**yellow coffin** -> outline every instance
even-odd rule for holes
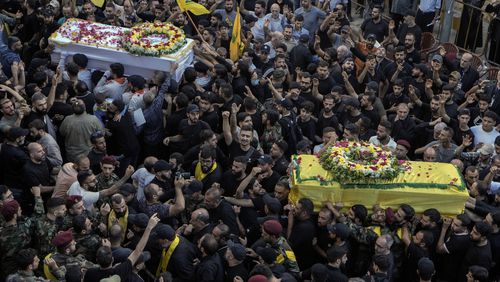
[[[444,215],[455,215],[463,212],[468,193],[463,179],[456,167],[450,164],[422,162],[410,162],[411,169],[401,174],[392,181],[370,181],[366,183],[349,183],[341,184],[335,181],[335,177],[322,168],[318,158],[313,155],[292,156],[292,167],[290,201],[295,202],[304,197],[311,199],[315,205],[315,209],[319,210],[325,201],[336,202],[341,202],[347,207],[357,204],[362,204],[369,208],[378,203],[383,208],[390,207],[395,208],[404,203],[412,205],[416,212],[420,213],[429,208],[436,208]]]

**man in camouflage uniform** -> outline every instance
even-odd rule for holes
[[[82,214],[74,217],[73,222],[73,231],[75,235],[76,246],[76,250],[75,254],[77,255],[81,254],[87,259],[91,261],[95,261],[95,257],[97,250],[101,245],[101,239],[98,235],[93,232],[92,227],[92,223],[86,215]]]
[[[100,164],[101,168],[101,172],[96,177],[97,182],[96,187],[96,192],[106,189],[110,187],[121,179],[114,173],[117,163],[116,159],[112,156],[104,156],[101,160]]]
[[[15,272],[15,257],[20,250],[29,246],[34,233],[35,223],[44,213],[43,201],[40,195],[40,187],[33,187],[32,192],[35,198],[35,205],[33,217],[28,218],[21,218],[21,209],[19,204],[15,199],[4,203],[1,212],[5,220],[5,222],[0,231],[0,273],[0,280],[3,280],[7,275]]]
[[[9,275],[6,281],[10,282],[19,281],[33,282],[42,281],[49,281],[41,277],[35,276],[34,271],[38,268],[40,260],[35,250],[30,248],[31,249],[23,249],[17,253],[16,260],[18,267],[18,271],[14,274]]]
[[[76,249],[76,243],[72,235],[71,229],[59,233],[53,238],[52,243],[56,248],[56,251],[47,255],[44,260],[44,265],[43,269],[46,278],[52,280],[63,280],[65,277],[67,269],[73,266],[78,266],[81,268],[89,269],[98,266],[88,261],[83,255],[78,255],[74,256]]]
[[[58,231],[62,230],[63,226],[64,217],[66,213],[66,208],[64,199],[60,198],[51,198],[46,202],[47,209],[47,213],[37,220],[35,226],[35,235],[38,239],[38,249],[41,256],[44,256],[51,252],[55,250],[53,244],[52,246],[51,241],[57,233]]]
[[[14,198],[13,194],[8,187],[4,185],[0,185],[0,211],[3,206],[3,203],[7,201],[13,200]],[[2,227],[5,222],[4,218],[0,213],[0,228]]]

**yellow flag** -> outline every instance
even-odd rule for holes
[[[232,35],[230,45],[230,59],[234,62],[238,60],[240,55],[241,35],[241,16],[239,11],[239,7],[238,6],[236,17],[234,22],[233,25]]]
[[[195,15],[197,16],[200,15],[208,14],[211,12],[208,10],[202,5],[192,1],[186,2],[186,0],[176,0],[179,7],[183,12],[185,11],[189,11]]]
[[[105,0],[91,0],[92,3],[97,7],[102,8],[105,2]]]

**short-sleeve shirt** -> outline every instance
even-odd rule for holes
[[[75,195],[82,196],[83,201],[84,205],[87,210],[91,209],[95,203],[99,200],[99,192],[91,192],[86,190],[81,187],[78,181],[75,181],[70,187],[67,193],[69,197],[70,196]]]

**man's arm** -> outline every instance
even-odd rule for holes
[[[443,223],[440,235],[436,248],[436,253],[441,254],[447,254],[448,252],[445,245],[445,238],[447,231],[451,224],[451,219],[449,218],[445,218],[443,221]]]
[[[141,238],[133,252],[128,256],[128,260],[132,262],[130,263],[134,266],[137,261],[142,253],[149,239],[151,232],[156,225],[161,221],[155,212],[149,220],[148,224]]]
[[[124,184],[126,183],[126,182],[134,172],[134,168],[133,167],[129,165],[127,168],[124,176],[110,187],[99,192],[99,199],[110,196],[118,192],[120,187]]]
[[[170,205],[169,207],[168,216],[171,217],[175,216],[184,211],[185,207],[185,201],[184,196],[182,192],[182,188],[183,188],[185,184],[185,180],[183,177],[179,177],[174,180],[175,192],[175,201],[174,205]]]
[[[230,112],[226,111],[225,110],[222,114],[223,120],[223,133],[225,142],[227,146],[231,145],[232,141],[233,143],[233,138],[231,132],[229,120],[230,116]]]

